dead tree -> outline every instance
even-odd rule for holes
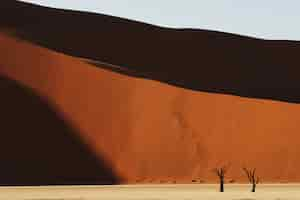
[[[252,185],[252,190],[250,191],[255,192],[256,190],[256,186],[259,182],[259,177],[255,175],[256,171],[255,167],[253,170],[245,168],[243,168],[243,169],[247,176],[249,181]]]
[[[225,175],[227,171],[227,167],[224,166],[220,168],[216,168],[213,170],[219,178],[220,182],[220,192],[224,192],[224,185]]]

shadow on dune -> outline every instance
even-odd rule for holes
[[[46,102],[36,95],[29,89],[20,85],[13,81],[0,76],[0,91],[1,95],[0,102],[0,185],[67,185],[90,184],[118,184],[120,179],[105,162],[91,152],[86,145],[82,143],[77,132],[73,129],[55,112],[51,108]]]
[[[111,70],[131,75],[160,81],[177,86],[199,91],[229,94],[246,97],[270,99],[295,103],[300,103],[300,80],[298,76],[300,72],[300,60],[298,55],[300,51],[300,42],[292,41],[280,41],[262,40],[231,34],[211,31],[188,29],[169,29],[105,15],[48,8],[11,0],[5,0],[1,2],[0,13],[0,28],[11,30],[19,37],[65,54],[123,67],[124,69],[111,68]]]

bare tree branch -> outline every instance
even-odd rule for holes
[[[256,186],[257,183],[258,185],[259,181],[259,177],[256,176],[256,168],[252,169],[254,170],[248,169],[244,167],[243,169],[247,176],[249,181],[252,185],[252,192],[255,192]]]
[[[220,192],[224,192],[224,181],[225,175],[227,171],[228,167],[224,166],[220,168],[217,168],[213,169],[213,172],[219,177],[220,183]]]

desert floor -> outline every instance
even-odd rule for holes
[[[260,199],[285,200],[300,199],[300,184],[264,184],[258,185],[257,192],[253,193],[249,192],[250,185],[240,184],[235,184],[225,185],[225,193],[218,193],[218,185],[212,184],[194,184],[192,185],[138,185],[106,186],[65,186],[33,187],[0,187],[0,199],[8,199],[12,200],[16,199],[37,200],[100,200],[98,199],[113,200],[125,199],[128,200],[134,199],[145,200],[195,200],[204,199],[211,200],[209,199],[218,200],[249,200]]]

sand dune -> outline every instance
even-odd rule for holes
[[[173,85],[195,90],[257,98],[270,99],[296,103],[300,102],[299,88],[300,82],[298,77],[300,61],[298,55],[300,51],[300,42],[294,41],[281,41],[263,40],[225,33],[204,30],[182,29],[169,29],[110,16],[92,13],[47,8],[12,0],[3,0],[0,9],[0,27],[9,31],[22,38],[53,50],[77,57],[100,61],[120,66],[137,72],[147,78],[161,81]]]
[[[79,136],[78,130],[69,125],[59,112],[49,104],[46,98],[37,94],[29,88],[21,84],[0,75],[0,108],[1,112],[0,117],[1,126],[0,155],[1,164],[0,177],[1,175],[0,186],[6,186],[51,185],[101,184],[115,184],[120,183],[120,177],[107,164],[105,159],[99,155],[96,155],[82,140]]]
[[[247,181],[240,168],[244,166],[255,167],[263,182],[295,182],[300,181],[300,175],[298,171],[300,164],[298,157],[300,152],[299,127],[300,105],[266,100],[251,99],[225,95],[196,92],[171,86],[155,81],[135,78],[123,75],[90,65],[76,58],[57,53],[1,33],[0,38],[0,74],[32,88],[38,94],[48,99],[50,103],[78,133],[81,138],[99,157],[104,158],[114,171],[122,177],[124,183],[131,183],[142,182],[147,183],[172,182],[187,183],[193,180],[209,182],[216,182],[217,178],[211,173],[211,169],[229,163],[231,167],[228,173],[227,181],[232,179],[239,182]]]

